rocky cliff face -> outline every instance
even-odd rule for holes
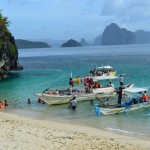
[[[126,29],[125,28],[121,29],[117,24],[113,23],[110,24],[110,25],[106,27],[103,33],[102,38],[102,43],[100,44],[105,45],[114,45],[127,44],[131,44],[135,43],[135,36],[133,32],[129,31]]]
[[[150,31],[138,30],[134,32],[136,39],[136,44],[145,44],[150,43]]]
[[[8,74],[10,70],[19,70],[23,69],[20,65],[19,67],[18,60],[18,51],[16,46],[14,37],[12,35],[9,31],[7,27],[7,26],[9,22],[8,22],[6,17],[3,17],[1,13],[0,14],[0,79],[7,77],[7,73]]]
[[[83,38],[81,38],[80,44],[83,46],[89,46],[88,42]]]

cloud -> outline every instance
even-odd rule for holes
[[[25,36],[31,36],[33,37],[38,35],[43,36],[52,37],[56,36],[58,38],[78,36],[79,37],[83,36],[88,37],[96,36],[103,31],[106,26],[112,22],[116,23],[120,26],[129,29],[141,28],[146,29],[150,28],[149,26],[150,10],[149,11],[150,4],[150,0],[83,0],[25,0],[1,0],[0,6],[6,17],[7,15],[11,23],[10,27],[19,38],[20,35]],[[45,30],[43,34],[43,26]],[[18,28],[21,30],[16,30]]]
[[[150,16],[150,8],[149,10],[150,5],[150,1],[144,0],[125,0],[127,1],[121,0],[106,0],[102,8],[101,15],[107,17],[109,19],[119,20],[121,22],[131,23],[132,22],[141,22],[143,20],[147,20]]]

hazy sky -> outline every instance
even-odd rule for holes
[[[150,32],[150,0],[0,0],[0,10],[2,10],[2,14],[8,18],[11,23],[9,29],[16,39],[20,38],[25,39],[47,39],[64,40],[68,40],[72,38],[76,40],[80,40],[81,38],[90,39],[94,39],[102,33],[105,27],[111,23],[117,23],[120,27],[130,29],[128,30],[134,31],[138,29],[143,29]]]

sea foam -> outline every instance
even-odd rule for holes
[[[107,129],[105,130],[113,131],[119,133],[128,134],[133,135],[144,136],[144,134],[140,133],[132,132],[125,130],[117,129],[109,127],[104,129]]]

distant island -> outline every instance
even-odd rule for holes
[[[81,47],[82,46],[81,43],[80,43],[75,40],[71,39],[69,40],[65,43],[63,43],[61,47]]]
[[[128,30],[124,28],[120,28],[117,24],[113,23],[110,24],[110,25],[106,27],[102,35],[102,38],[101,45],[114,45],[129,44],[134,44],[136,40],[135,34],[133,32],[129,31]]]
[[[87,40],[84,38],[83,37],[78,41],[74,39],[64,40],[59,40],[45,39],[41,39],[37,41],[39,42],[34,42],[35,40],[32,41],[28,40],[18,39],[16,40],[16,44],[18,49],[35,48],[46,48],[51,47],[51,44],[54,47],[72,47],[89,46],[112,45],[116,45],[135,44],[146,44],[150,43],[150,32],[142,30],[130,31],[129,30],[125,28],[121,28],[120,26],[115,23],[111,23],[104,28],[103,32],[98,35],[95,39]]]
[[[132,31],[130,31],[125,28],[120,28],[117,24],[113,23],[109,24],[111,25],[106,26],[102,34],[96,37],[93,43],[93,45],[116,45],[133,44],[146,44],[150,43],[150,32],[142,30],[138,30],[134,32]]]
[[[18,49],[22,49],[35,48],[47,48],[51,47],[51,46],[44,42],[37,42],[31,41],[20,39],[16,39],[15,41]]]

